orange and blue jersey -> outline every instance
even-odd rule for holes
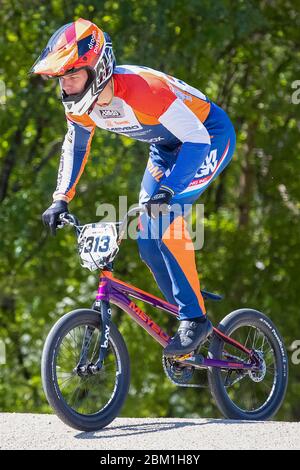
[[[76,185],[82,172],[88,157],[93,130],[97,127],[151,144],[156,144],[172,151],[180,146],[180,151],[169,164],[177,162],[172,174],[164,183],[176,194],[181,192],[190,182],[202,159],[207,155],[210,145],[210,136],[203,123],[207,118],[210,112],[212,104],[206,96],[198,90],[171,76],[146,67],[130,66],[116,66],[113,76],[114,94],[112,102],[107,106],[100,106],[97,102],[91,111],[81,116],[67,114],[68,125],[69,129],[64,143],[57,187],[53,199],[64,199],[68,202],[74,197]]]
[[[227,165],[231,159],[235,148],[235,133],[229,117],[221,108],[211,101],[199,90],[174,77],[147,67],[128,65],[115,67],[113,77],[114,96],[110,104],[104,106],[97,103],[85,114],[81,116],[67,114],[68,129],[63,146],[56,190],[53,196],[54,200],[63,199],[69,202],[75,196],[75,189],[87,161],[94,132],[96,127],[126,136],[150,144],[149,157],[141,185],[140,196],[140,204],[144,203],[161,188],[165,187],[173,193],[172,203],[177,202],[181,205],[193,203],[199,196]],[[179,306],[180,319],[192,318],[205,313],[195,261],[195,254],[193,249],[186,250],[186,244],[192,245],[182,213],[176,213],[170,221],[164,215],[154,221],[145,214],[141,217],[138,241],[141,258],[146,262],[167,300]],[[148,236],[151,225],[151,232],[156,232],[156,236]]]

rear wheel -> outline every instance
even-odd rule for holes
[[[61,420],[73,428],[84,431],[91,431],[98,430],[108,425],[119,413],[128,393],[130,378],[130,368],[128,352],[123,339],[115,325],[111,323],[108,351],[102,368],[99,372],[81,375],[76,368],[79,362],[86,330],[89,328],[88,354],[86,363],[95,364],[99,355],[100,340],[102,327],[98,311],[86,309],[79,309],[71,312],[63,316],[54,326],[47,337],[42,356],[42,380],[45,393],[49,403]]]
[[[270,319],[260,312],[252,309],[240,309],[231,313],[223,319],[218,328],[223,333],[238,341],[249,349],[254,349],[261,360],[261,367],[259,371],[244,371],[209,368],[208,377],[211,392],[221,413],[228,418],[250,420],[265,420],[271,418],[279,409],[284,399],[288,381],[288,360],[283,341],[277,329]],[[214,334],[209,351],[209,357],[214,359],[248,361],[250,357],[226,343]]]

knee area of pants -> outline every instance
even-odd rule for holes
[[[140,257],[142,261],[148,265],[152,265],[156,266],[161,264],[161,254],[158,250],[157,246],[150,243],[143,243],[144,241],[143,242],[138,244],[139,252]]]
[[[155,251],[154,250],[153,240],[149,240],[145,239],[137,238],[138,249],[142,259],[145,257],[148,257],[149,253],[151,256],[151,252]]]

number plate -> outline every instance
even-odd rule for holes
[[[80,257],[82,262],[82,266],[86,267],[91,270],[103,267],[114,258],[118,250],[117,237],[116,229],[114,224],[105,223],[101,224],[88,224],[84,226],[78,239],[78,248]]]

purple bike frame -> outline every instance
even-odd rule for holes
[[[107,270],[103,270],[100,275],[98,291],[96,298],[96,302],[103,301],[107,301],[117,306],[129,314],[130,317],[143,328],[164,348],[165,348],[172,338],[140,308],[135,303],[130,297],[134,297],[155,307],[166,311],[177,319],[179,318],[178,307],[142,290],[124,282],[114,277],[111,271]],[[247,354],[251,360],[251,363],[238,362],[219,360],[204,358],[201,366],[206,367],[215,367],[227,369],[245,369],[250,370],[256,368],[256,362],[253,355],[253,351],[248,349],[238,342],[222,333],[221,331],[214,327],[213,331],[220,339]]]

